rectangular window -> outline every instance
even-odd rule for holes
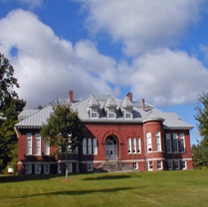
[[[82,142],[82,148],[83,154],[86,154],[87,153],[86,142],[86,138],[84,138]]]
[[[129,119],[130,118],[132,117],[132,110],[130,109],[125,109],[125,118]]]
[[[40,174],[41,172],[41,164],[35,164],[35,174]]]
[[[178,170],[180,169],[179,165],[179,161],[175,161],[174,163],[175,165],[175,169]]]
[[[76,146],[75,149],[75,153],[78,154],[78,146]]]
[[[93,138],[93,154],[97,154],[97,139],[95,138]]]
[[[131,138],[128,138],[128,153],[132,153],[132,149]]]
[[[37,155],[41,155],[41,138],[39,133],[36,133],[35,136],[35,141],[36,139],[35,144],[36,142],[35,151],[36,156]]]
[[[167,161],[167,164],[168,170],[172,170],[172,161]]]
[[[146,134],[147,138],[147,151],[152,151],[152,141],[151,132],[149,132]]]
[[[49,142],[48,144],[46,140],[44,140],[44,154],[46,155],[50,155],[50,147]]]
[[[91,108],[91,118],[98,118],[98,108]]]
[[[50,164],[44,164],[44,174],[49,174],[50,172]]]
[[[136,140],[138,141],[137,146],[137,152],[140,153],[141,153],[141,139],[139,138]]]
[[[185,152],[185,146],[184,135],[182,132],[180,135],[180,150],[181,152]]]
[[[157,161],[157,168],[158,170],[162,169],[162,161],[160,160],[161,161]]]
[[[90,138],[88,138],[88,154],[92,154],[92,139]]]
[[[178,152],[178,137],[176,133],[174,133],[173,136],[173,150],[174,152]]]
[[[32,164],[26,164],[26,174],[31,174],[32,172]]]
[[[72,173],[72,163],[68,163],[68,173]]]
[[[160,132],[156,132],[156,149],[157,151],[161,151],[161,139]]]
[[[87,163],[87,171],[93,171],[93,163]]]
[[[182,161],[182,168],[183,170],[186,169],[186,161]]]
[[[58,174],[61,174],[62,172],[62,164],[60,163],[58,163]]]
[[[27,155],[31,155],[32,153],[32,134],[31,133],[27,133],[26,136],[26,153]]]
[[[132,142],[133,140],[133,153],[136,153],[136,138],[133,138]]]
[[[171,138],[169,133],[167,133],[166,136],[166,149],[167,153],[171,153],[172,149],[171,151]]]
[[[113,108],[109,108],[108,111],[108,118],[115,118],[115,109]]]
[[[137,162],[133,162],[133,167],[134,169],[138,169],[138,163]]]
[[[150,161],[148,163],[148,170],[153,170],[153,163],[154,162]]]

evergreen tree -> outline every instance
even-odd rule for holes
[[[197,145],[193,145],[192,147],[193,159],[194,167],[197,168],[201,168],[204,166],[208,167],[208,93],[204,93],[204,94],[199,96],[197,105],[195,108],[196,112],[195,119],[197,120],[197,124],[199,133],[202,138],[198,143]]]
[[[72,110],[70,106],[57,104],[53,106],[54,113],[51,114],[47,122],[43,127],[41,131],[41,137],[43,137],[50,146],[54,146],[57,148],[57,152],[58,154],[60,149],[61,153],[61,154],[65,154],[66,162],[66,180],[68,180],[68,155],[69,153],[74,151],[77,146],[81,143],[83,137],[84,129],[83,125],[81,121],[78,116],[77,112]]]

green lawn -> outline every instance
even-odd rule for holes
[[[97,207],[101,206],[120,207],[137,207],[142,206],[146,207],[169,206],[167,207],[175,206],[179,207],[186,206],[190,207],[191,206],[197,207],[208,206],[208,170],[202,171],[175,171],[153,172],[116,173],[101,173],[93,174],[71,175],[69,176],[70,182],[64,182],[64,176],[39,176],[35,175],[29,176],[7,176],[9,177],[1,176],[0,179],[0,207],[16,206],[53,207],[58,206],[65,207],[63,206]]]

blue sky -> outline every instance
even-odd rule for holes
[[[206,0],[124,0],[0,0],[0,51],[8,58],[15,69],[15,77],[19,79],[20,87],[18,93],[20,97],[27,101],[27,108],[33,108],[39,105],[44,105],[57,98],[66,98],[69,90],[73,89],[75,99],[85,98],[90,94],[111,94],[122,99],[130,90],[133,94],[133,100],[140,100],[144,97],[147,102],[164,111],[171,111],[176,113],[185,121],[196,127],[191,132],[191,142],[196,144],[197,132],[194,107],[200,94],[208,91],[208,29],[207,25],[208,17],[208,4]]]

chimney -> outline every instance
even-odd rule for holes
[[[68,94],[68,96],[70,103],[73,103],[74,99],[73,101],[73,90],[70,90]]]
[[[147,110],[145,108],[145,99],[143,97],[142,102],[142,107],[143,111]]]
[[[129,92],[127,95],[130,101],[133,102],[133,97],[132,92]]]

